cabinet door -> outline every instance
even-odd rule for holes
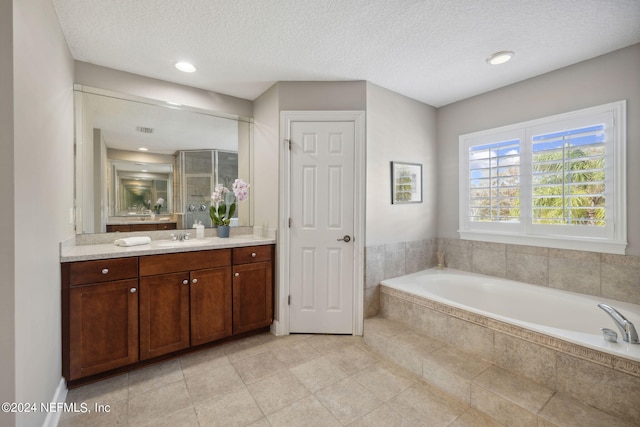
[[[161,223],[157,225],[157,230],[173,230],[177,229],[177,223],[175,222],[171,222],[167,223]]]
[[[134,232],[137,231],[153,231],[158,229],[156,224],[144,224],[140,223],[142,224],[130,224],[130,231]]]
[[[189,347],[189,273],[174,273],[140,278],[140,359],[144,360],[183,349]]]
[[[272,270],[272,265],[270,261],[251,264],[233,266],[233,333],[236,334],[266,326],[271,324],[273,312],[273,300],[272,295],[273,291]]]
[[[76,379],[133,363],[138,361],[138,279],[118,281],[72,287],[69,291],[70,303],[70,356],[70,379]]]
[[[199,345],[232,335],[232,310],[231,267],[218,268],[194,271],[191,272],[190,298],[191,318],[191,345]]]
[[[109,225],[110,224],[106,225],[106,232],[127,232],[131,231],[129,225],[127,224],[113,224]]]

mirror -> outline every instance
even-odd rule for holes
[[[173,213],[173,163],[144,163],[117,159],[116,154],[112,153],[108,155],[109,167],[109,182],[114,184],[109,188],[109,217],[139,217],[148,214],[151,209],[155,215],[165,214],[169,215]],[[158,204],[153,201],[162,199],[162,203]]]
[[[76,234],[118,231],[141,231],[191,228],[194,223],[201,222],[208,228],[212,225],[209,216],[210,197],[216,184],[221,183],[230,190],[235,179],[240,178],[250,184],[250,154],[252,122],[249,118],[216,114],[205,110],[171,104],[161,101],[125,95],[99,89],[76,85],[74,91],[76,110],[76,172],[75,187],[76,209]],[[231,225],[251,225],[251,194],[249,200],[238,204],[238,212]]]

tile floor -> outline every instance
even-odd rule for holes
[[[415,375],[380,357],[363,345],[361,337],[326,335],[295,335],[276,337],[270,334],[263,334],[184,356],[69,391],[66,403],[85,403],[90,410],[96,404],[109,405],[110,412],[94,412],[82,414],[63,413],[58,426],[172,426],[288,426],[433,426],[491,426],[495,424],[472,409],[431,389]]]

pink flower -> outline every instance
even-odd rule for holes
[[[237,200],[241,202],[247,199],[248,197],[248,192],[249,184],[245,183],[242,179],[236,179],[233,184],[232,188]]]
[[[214,189],[214,191],[211,196],[212,202],[215,203],[224,202],[224,194],[228,193],[230,191],[222,184],[217,184]]]

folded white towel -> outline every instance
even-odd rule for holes
[[[150,244],[151,238],[146,236],[139,237],[131,237],[118,239],[114,241],[114,245],[123,247]]]

